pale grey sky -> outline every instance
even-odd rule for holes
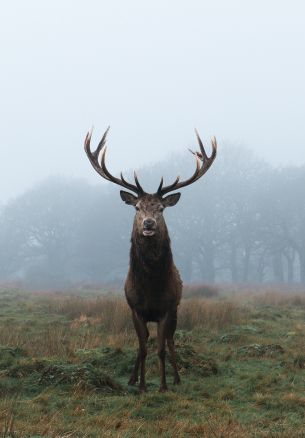
[[[0,85],[0,169],[1,175],[0,202],[17,195],[48,175],[73,175],[99,182],[83,151],[83,142],[87,129],[94,125],[93,145],[96,145],[105,128],[110,124],[109,145],[109,166],[114,172],[154,161],[173,151],[182,151],[195,143],[194,130],[195,125],[207,142],[214,133],[220,145],[226,141],[254,149],[258,155],[277,165],[305,163],[305,25],[305,7],[303,1],[259,0],[254,1],[228,0],[121,0],[101,1],[57,0],[12,0],[1,4],[0,25],[1,80]]]

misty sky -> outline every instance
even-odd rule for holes
[[[0,203],[21,193],[48,175],[64,175],[79,176],[97,184],[99,176],[92,169],[83,151],[83,142],[87,129],[94,125],[93,145],[97,143],[104,130],[110,124],[108,163],[113,172],[158,160],[173,151],[180,151],[195,145],[194,126],[207,142],[214,133],[220,144],[229,143],[252,148],[262,157],[276,165],[305,163],[305,7],[302,1],[292,1],[162,0],[146,1],[136,0],[114,1],[36,0],[1,2],[0,27],[1,78],[0,121],[1,130],[0,151]]]

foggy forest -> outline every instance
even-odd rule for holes
[[[181,201],[175,209],[167,209],[166,216],[176,261],[185,282],[228,283],[305,283],[305,207],[303,193],[305,182],[305,166],[274,167],[260,159],[250,150],[232,145],[227,145],[221,148],[216,163],[200,184],[195,184],[189,189],[183,191]],[[102,178],[94,186],[85,181],[66,177],[50,177],[1,207],[0,243],[1,251],[0,274],[2,281],[16,281],[33,288],[57,288],[77,285],[113,283],[122,286],[128,267],[128,251],[134,211],[132,207],[124,205],[120,199],[118,189],[110,184],[102,184]],[[194,164],[191,156],[185,152],[162,161],[139,169],[141,178],[151,190],[156,190],[161,173],[169,180],[178,174],[187,174]]]

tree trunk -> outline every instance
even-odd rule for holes
[[[284,280],[283,269],[282,255],[280,251],[279,251],[274,254],[273,253],[272,259],[273,271],[274,281],[277,283],[283,283]]]
[[[210,283],[214,283],[215,281],[215,273],[214,258],[215,256],[214,251],[214,247],[212,242],[207,242],[204,246],[204,251],[203,262],[205,266],[205,280]]]
[[[258,261],[257,272],[257,278],[259,283],[263,283],[264,281],[264,272],[266,265],[265,258],[266,252],[264,251],[260,256]]]
[[[305,248],[300,251],[299,252],[300,270],[300,282],[303,284],[305,284]]]
[[[235,242],[232,242],[231,245],[230,261],[231,277],[232,282],[234,283],[238,282],[238,275],[237,262],[236,257],[237,259],[237,254]]]
[[[246,245],[245,248],[245,252],[243,264],[243,269],[242,280],[245,284],[248,280],[249,271],[250,253],[250,245]]]
[[[292,256],[290,253],[285,252],[284,254],[287,262],[287,283],[293,283],[294,281],[294,266],[295,254],[294,252]]]

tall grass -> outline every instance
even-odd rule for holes
[[[71,297],[56,297],[50,297],[48,301],[48,309],[50,313],[52,313],[64,315],[70,319],[75,320],[75,325],[77,325],[77,320],[81,323],[85,323],[88,325],[100,325],[104,331],[112,333],[120,333],[125,330],[132,329],[131,315],[130,311],[125,301],[122,297],[116,297],[104,296],[93,298]]]
[[[0,321],[0,345],[22,348],[34,357],[65,357],[74,358],[76,349],[87,349],[96,348],[102,345],[111,345],[115,347],[121,347],[125,345],[136,345],[137,341],[131,318],[131,312],[123,296],[103,295],[80,296],[50,293],[29,295],[17,293],[10,302],[16,307],[16,319],[11,312],[9,317]],[[178,329],[191,330],[198,328],[209,330],[224,330],[233,325],[237,325],[246,321],[248,316],[247,306],[241,303],[249,303],[276,307],[287,306],[299,308],[305,308],[305,294],[286,293],[269,289],[265,292],[261,291],[250,294],[239,290],[236,295],[218,298],[216,289],[207,290],[211,297],[192,297],[192,295],[203,295],[202,290],[206,293],[205,285],[196,285],[189,289],[179,307],[178,316]],[[24,311],[29,312],[32,316],[25,319],[18,319],[17,314]],[[153,337],[155,334],[155,325],[151,324],[150,331]]]
[[[75,319],[86,321],[93,324],[100,324],[104,331],[116,334],[126,330],[133,330],[130,310],[124,298],[118,297],[101,297],[88,299],[76,297],[56,297],[49,302],[49,310],[55,313],[59,313]],[[179,324],[179,328],[190,330],[197,327],[218,328],[224,328],[230,325],[240,323],[246,313],[237,304],[232,301],[227,300],[223,301],[213,301],[208,299],[198,298],[191,298],[182,301],[179,307],[179,313],[178,318]]]
[[[237,325],[246,319],[246,311],[240,307],[233,301],[213,301],[199,298],[197,299],[190,299],[182,301],[178,319],[179,328],[190,330],[197,328],[211,328],[224,329],[231,325]]]
[[[102,345],[111,345],[115,347],[121,347],[127,344],[135,345],[138,341],[133,327],[130,310],[124,298],[111,296],[87,297],[66,296],[55,294],[49,294],[45,296],[32,297],[28,307],[32,313],[32,318],[24,321],[8,320],[0,325],[0,345],[15,347],[20,347],[33,357],[64,357],[73,358],[77,349],[87,349],[96,348]],[[220,329],[240,323],[244,318],[244,311],[232,301],[226,300],[220,301],[198,298],[189,298],[182,301],[179,307],[178,320],[178,329],[191,330],[195,328]],[[155,324],[150,329],[151,335],[155,336]],[[38,312],[40,320],[36,320]]]
[[[102,337],[96,328],[87,328],[84,330],[75,331],[68,325],[49,324],[46,328],[34,332],[26,331],[23,326],[15,327],[14,331],[7,327],[1,327],[0,336],[0,344],[4,346],[22,348],[29,356],[36,357],[73,357],[76,350],[84,348],[88,349],[100,346],[102,342]]]
[[[281,307],[285,306],[294,307],[300,307],[305,308],[305,293],[304,295],[292,293],[292,294],[280,292],[273,291],[269,291],[262,294],[257,294],[252,296],[252,300],[253,300],[255,304],[267,305],[272,306]]]

